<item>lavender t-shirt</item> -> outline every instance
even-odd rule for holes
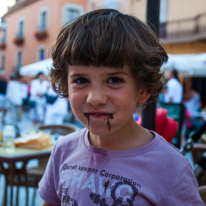
[[[95,205],[104,206],[148,206],[152,205],[165,206],[180,206],[184,205],[189,206],[200,206],[204,205],[197,190],[198,185],[192,171],[189,161],[174,147],[167,142],[154,131],[155,137],[150,143],[143,147],[127,151],[112,151],[93,147],[88,141],[88,129],[83,129],[79,131],[66,136],[58,141],[55,145],[52,152],[44,175],[39,184],[39,194],[46,202],[54,205],[71,206],[91,206]]]

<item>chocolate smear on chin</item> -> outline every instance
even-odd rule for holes
[[[110,132],[111,128],[110,119],[113,119],[113,114],[111,113],[107,115],[109,116],[106,118],[108,118],[107,123],[109,130]]]
[[[84,116],[87,118],[88,122],[88,130],[89,128],[89,114],[88,113],[84,113]]]

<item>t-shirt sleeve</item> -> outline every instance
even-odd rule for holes
[[[53,148],[51,155],[47,164],[47,166],[44,174],[40,182],[39,183],[39,188],[38,190],[39,194],[44,201],[50,204],[55,205],[61,205],[61,202],[59,198],[57,193],[57,189],[55,183],[56,177],[55,179],[54,164],[54,150]]]
[[[203,206],[205,205],[202,200],[198,191],[198,185],[190,165],[188,164],[182,173],[176,181],[173,186],[171,190],[172,191],[167,191],[169,192],[168,197],[164,205],[167,206],[181,205],[194,206]]]

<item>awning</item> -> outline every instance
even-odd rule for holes
[[[44,60],[34,63],[24,66],[20,68],[20,75],[25,76],[33,76],[33,77],[37,75],[39,72],[43,72],[46,75],[48,75],[52,67],[53,62],[52,58],[50,58],[45,60]]]
[[[167,70],[173,68],[180,72],[178,73],[183,76],[202,77],[206,77],[206,53],[201,53],[199,54],[185,54],[173,55],[169,54],[168,56],[169,56],[168,62],[162,65],[161,70]]]

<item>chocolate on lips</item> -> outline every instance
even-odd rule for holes
[[[113,119],[113,113],[111,113],[107,115],[107,124],[110,132],[111,128],[110,119]],[[90,113],[84,113],[84,116],[87,118],[88,122],[88,129],[89,127],[89,119]]]

